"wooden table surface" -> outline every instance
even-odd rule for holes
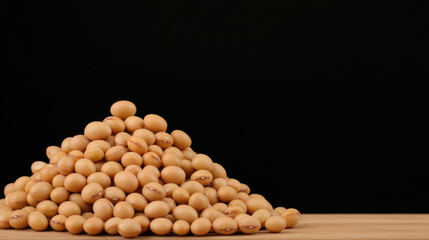
[[[196,239],[203,239],[207,240],[212,239],[261,239],[265,240],[278,239],[400,239],[404,240],[413,239],[429,239],[429,214],[302,214],[301,220],[297,226],[280,233],[269,233],[264,231],[251,235],[236,234],[232,236],[211,235],[200,237],[190,235],[183,237],[170,235],[166,236],[142,235],[135,239]],[[65,232],[59,232],[49,231],[37,232],[29,229],[23,230],[16,230],[8,229],[6,230],[0,230],[0,239],[32,239],[36,240],[41,239],[45,240],[56,239],[64,240],[75,239],[101,239],[105,240],[118,239],[126,239],[119,236],[111,236],[107,235],[91,236],[85,234],[75,235]]]

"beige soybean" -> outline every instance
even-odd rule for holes
[[[241,232],[247,234],[252,234],[258,232],[261,227],[261,225],[259,221],[256,217],[253,217],[248,215],[244,215],[244,216],[238,219],[237,222],[238,228],[240,231]]]
[[[213,205],[219,202],[219,200],[217,196],[217,191],[213,188],[209,187],[205,187],[204,190],[204,195],[206,195],[209,201],[210,205]]]
[[[82,216],[86,219],[93,217],[94,217],[94,214],[91,212],[86,212],[80,215]]]
[[[145,166],[151,165],[157,167],[155,168],[159,168],[161,166],[162,162],[160,157],[155,153],[150,151],[145,153],[144,153],[142,157],[142,164]]]
[[[154,133],[147,129],[141,128],[142,129],[137,129],[133,132],[133,136],[139,137],[143,138],[146,142],[148,146],[154,144],[155,142],[155,137]]]
[[[179,186],[187,190],[189,193],[191,195],[197,192],[204,193],[204,186],[200,183],[196,181],[187,181],[183,183]]]
[[[212,174],[214,179],[219,178],[226,178],[227,176],[226,170],[225,170],[223,166],[218,163],[213,162],[213,167],[211,171],[210,171]]]
[[[149,203],[145,208],[144,212],[147,217],[153,218],[157,218],[164,217],[169,213],[170,209],[169,205],[164,201],[157,200]]]
[[[81,195],[83,200],[87,203],[91,204],[102,197],[104,193],[104,191],[103,187],[99,184],[94,182],[95,183],[90,183],[85,186],[82,190]]]
[[[104,152],[101,148],[95,147],[90,149],[85,150],[84,154],[84,158],[88,159],[94,162],[96,162],[102,160],[104,157]]]
[[[48,158],[49,160],[56,152],[61,151],[62,151],[60,147],[56,146],[48,146],[46,149],[46,155]],[[37,161],[35,162],[39,162],[41,161]]]
[[[23,191],[17,191],[9,193],[6,197],[7,197],[7,205],[14,210],[18,209],[22,209],[24,207],[28,205],[27,198],[27,193]]]
[[[81,210],[79,206],[75,202],[69,201],[64,201],[66,202],[61,203],[58,208],[58,213],[67,217],[74,215],[79,215],[81,214]]]
[[[120,188],[126,193],[132,193],[136,191],[139,185],[139,183],[137,177],[133,174],[129,172],[125,171],[120,171],[122,172],[118,172],[114,177],[114,182],[116,186]]]
[[[90,217],[85,220],[83,224],[83,229],[87,234],[92,235],[97,235],[101,233],[103,231],[104,227],[104,223],[100,218],[94,217]]]
[[[109,218],[104,224],[104,228],[105,232],[111,235],[115,235],[118,234],[118,225],[122,220],[121,218],[115,217],[111,217],[113,218]]]
[[[89,150],[94,148],[98,148],[102,150],[104,156],[104,154],[108,149],[112,147],[112,145],[105,140],[93,140],[95,141],[91,141],[87,146],[86,150]]]
[[[166,131],[167,127],[167,123],[165,120],[165,119],[158,115],[154,114],[148,114],[144,117],[143,121],[144,120],[145,127],[149,130],[153,132],[161,132]]]
[[[237,199],[238,195],[236,191],[236,190],[229,186],[223,186],[218,189],[218,194],[219,200],[221,200],[223,202],[229,202],[235,199]]]
[[[31,198],[37,201],[42,201],[48,199],[50,196],[51,191],[53,190],[53,186],[50,183],[46,182],[37,182],[31,187],[29,193],[28,193]]]
[[[138,172],[141,170],[142,170],[142,168],[136,165],[130,165],[128,166],[123,170],[131,173],[133,174],[133,175],[137,177]]]
[[[63,156],[57,163],[57,167],[56,167],[59,173],[64,174],[62,175],[67,175],[74,172],[74,168],[75,162],[72,158],[68,156]]]
[[[190,196],[189,192],[185,189],[181,187],[177,187],[179,188],[174,189],[172,193],[172,198],[179,204],[186,204],[188,201],[190,197]]]
[[[161,149],[165,149],[171,146],[172,146],[173,142],[174,141],[172,136],[168,133],[164,132],[157,132],[155,135],[155,144],[161,147]]]
[[[72,150],[74,151],[70,151],[67,155],[67,156],[72,158],[75,162],[80,159],[83,158],[84,158],[84,153],[82,151],[78,150]]]
[[[179,187],[177,184],[173,183],[166,183],[163,185],[165,192],[166,190],[166,197],[172,198],[172,194],[175,189]]]
[[[281,214],[281,218],[282,216],[285,220],[287,224],[287,226],[285,227],[289,228],[294,226],[299,222],[300,218],[300,213],[297,209],[293,208],[287,208],[289,209],[284,209],[284,210]]]
[[[46,229],[49,225],[49,223],[47,217],[42,213],[38,211],[33,211],[35,212],[31,212],[28,216],[28,225],[34,230],[38,231],[42,231]]]
[[[81,192],[84,187],[85,187],[86,183],[86,178],[82,175],[78,173],[72,173],[68,175],[67,175],[65,179],[64,180],[64,188],[71,192]]]
[[[188,234],[190,230],[190,224],[186,221],[182,220],[179,220],[175,221],[172,227],[174,234],[181,236]]]
[[[213,162],[211,158],[205,154],[199,153],[201,154],[197,154],[191,159],[192,165],[192,167],[197,170],[201,170],[202,169],[210,171],[213,169]]]
[[[127,202],[136,210],[134,211],[144,211],[145,207],[147,206],[148,202],[144,196],[142,194],[138,193],[135,192],[128,195],[125,200]]]
[[[184,220],[188,222],[190,224],[196,219],[198,218],[198,213],[195,209],[188,205],[179,205],[175,207],[172,214],[176,220]]]
[[[129,133],[125,132],[121,132],[117,134],[116,134],[114,138],[115,144],[116,146],[120,146],[127,147],[127,141],[129,137],[130,139],[131,135]]]
[[[8,210],[0,211],[0,229],[4,229],[11,228],[11,226],[9,222],[10,215],[12,214],[12,210],[10,209]]]
[[[88,203],[83,200],[82,195],[83,194],[77,193],[72,193],[69,198],[69,200],[77,204],[80,208],[82,213],[84,213],[90,211],[91,211],[92,207],[91,204]]]
[[[123,120],[130,116],[134,116],[137,111],[135,104],[127,100],[121,100],[112,104],[110,108],[110,113],[114,116],[119,118]]]
[[[189,160],[190,160],[197,154],[196,152],[192,150],[193,149],[189,147],[187,148],[183,150],[182,149],[183,158]]]
[[[47,164],[46,162],[40,161],[36,161],[32,163],[31,168],[32,173],[35,173],[41,170],[43,166]]]
[[[193,194],[192,194],[189,199],[188,201],[188,205],[192,207],[199,212],[203,210],[209,206],[210,204],[208,198],[203,193],[197,192]]]
[[[119,172],[124,170],[124,168],[120,163],[116,162],[115,162],[109,161],[111,162],[107,162],[102,165],[100,171],[106,174],[112,179],[114,178],[115,174]]]
[[[55,176],[52,180],[52,185],[54,188],[63,187],[64,187],[64,181],[66,177],[65,175],[59,174]]]
[[[112,131],[109,125],[105,123],[99,121],[95,121],[88,123],[84,130],[84,136],[91,140],[103,140],[105,139],[111,135]]]
[[[138,153],[132,152],[126,152],[121,158],[121,164],[125,167],[132,165],[134,165],[141,166],[143,162],[142,155],[141,157]]]
[[[271,214],[269,210],[265,209],[258,209],[251,215],[254,217],[258,219],[261,225],[261,227],[262,229],[265,225],[266,220],[271,217]]]
[[[127,145],[129,149],[130,150],[139,154],[142,155],[146,152],[148,151],[148,146],[146,142],[143,138],[134,136],[132,136],[127,139]]]
[[[194,235],[199,236],[207,235],[210,231],[212,226],[211,222],[206,218],[199,218],[195,220],[194,220],[191,225],[190,228],[191,231]]]
[[[164,153],[162,148],[159,146],[155,144],[148,146],[148,151],[156,153],[159,157],[162,157]]]
[[[153,219],[150,223],[150,229],[154,234],[159,235],[166,235],[171,232],[173,224],[171,220],[166,218],[155,218],[157,219]]]
[[[87,177],[92,174],[96,172],[96,168],[95,165],[92,160],[85,158],[80,158],[75,164],[74,169],[75,167],[75,172],[80,174],[85,177]]]
[[[143,196],[148,200],[150,201],[161,200],[166,197],[166,193],[165,190],[162,185],[156,182],[151,182],[144,185],[142,192]]]
[[[238,226],[235,220],[229,217],[219,217],[214,220],[212,224],[213,230],[217,233],[223,235],[230,235],[236,232]]]
[[[140,223],[133,219],[123,219],[118,225],[117,227],[118,231],[119,234],[124,237],[135,237],[139,235],[141,231],[141,227]]]
[[[171,136],[172,136],[174,142],[173,146],[174,146],[182,150],[186,149],[191,146],[192,142],[192,141],[188,134],[181,130],[175,130],[171,132]]]
[[[92,206],[94,214],[94,216],[99,218],[103,220],[104,221],[106,221],[113,217],[113,211],[114,205],[109,200],[105,198],[101,198],[94,202],[93,206]]]
[[[129,203],[125,201],[120,201],[114,206],[113,211],[113,215],[114,217],[118,217],[123,219],[127,218],[131,218],[134,217],[135,211],[132,205]]]
[[[50,227],[54,230],[57,231],[64,231],[66,229],[65,226],[65,222],[67,218],[66,216],[62,215],[57,215],[53,217],[52,217],[49,223]]]
[[[247,208],[249,213],[252,214],[259,209],[272,209],[271,205],[270,204],[265,198],[256,197],[252,197],[247,200],[246,202]]]
[[[223,212],[224,215],[228,217],[235,218],[237,215],[242,214],[247,212],[241,207],[242,206],[237,205],[232,205],[234,206],[228,206]]]
[[[52,183],[53,178],[59,173],[57,169],[52,165],[48,164],[44,166],[39,173],[40,178],[42,181]]]
[[[127,132],[132,133],[136,130],[139,129],[144,128],[144,123],[143,119],[137,116],[130,116],[126,118],[124,122],[125,122],[125,127],[127,131]]]
[[[182,161],[180,157],[175,154],[171,153],[164,153],[161,159],[163,167],[172,166],[176,166],[181,167],[181,161]]]
[[[217,218],[221,216],[220,212],[215,208],[213,207],[207,207],[201,212],[200,217],[203,217],[208,219],[212,222]]]
[[[265,223],[265,228],[270,232],[276,232],[274,233],[280,232],[286,228],[286,222],[284,218],[280,216],[272,216],[266,220]]]
[[[210,184],[212,182],[213,178],[212,174],[208,171],[203,169],[202,170],[198,170],[191,174],[193,175],[190,176],[190,180],[199,182],[200,183],[204,186],[206,186]]]
[[[185,182],[186,175],[182,168],[181,168],[177,166],[168,166],[164,168],[163,168],[160,173],[161,174],[161,178],[164,182],[165,183],[174,183],[179,185],[180,184],[184,182]]]
[[[87,137],[81,134],[80,134],[71,138],[69,142],[69,146],[70,150],[78,150],[84,152],[86,148],[90,141]]]
[[[37,204],[36,209],[38,211],[42,213],[47,217],[50,218],[58,214],[58,205],[54,202],[50,200],[44,200]]]
[[[83,226],[84,223],[86,219],[82,216],[78,215],[72,215],[67,218],[65,222],[65,226],[68,232],[72,233],[73,234],[79,234],[83,232],[84,231]]]
[[[142,215],[136,216],[132,219],[136,221],[140,224],[141,228],[140,234],[142,234],[146,232],[149,228],[150,224],[150,219],[149,221],[148,217]]]
[[[112,134],[116,134],[125,130],[125,122],[121,119],[117,117],[113,116],[108,116],[102,121],[105,123],[111,128],[112,132]]]
[[[104,157],[106,161],[112,161],[119,162],[124,154],[127,153],[128,150],[123,146],[117,145],[119,146],[114,146],[108,149],[106,152]]]
[[[26,184],[31,180],[31,178],[27,176],[22,176],[15,180],[14,185],[14,190],[17,191],[24,191],[25,189]]]
[[[9,222],[10,226],[16,229],[22,229],[28,227],[28,216],[30,212],[29,212],[25,210],[16,210],[12,212],[9,218]]]
[[[113,187],[109,187],[104,190],[104,197],[114,204],[115,204],[120,201],[124,201],[126,197],[126,195],[124,191],[118,187],[112,186]]]

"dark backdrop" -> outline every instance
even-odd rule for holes
[[[59,145],[64,138],[82,133],[87,122],[104,119],[109,113],[110,105],[116,100],[127,99],[136,103],[139,117],[153,112],[168,120],[168,131],[181,128],[193,138],[193,150],[207,154],[226,168],[229,176],[248,184],[253,192],[261,193],[276,206],[295,207],[304,212],[429,212],[427,160],[429,98],[425,87],[420,82],[428,78],[427,46],[423,29],[428,25],[423,14],[427,6],[420,2],[366,4],[353,1],[173,1],[165,2],[112,5],[106,2],[91,5],[73,2],[16,4],[2,3],[3,33],[2,56],[6,63],[2,65],[2,158],[4,164],[0,176],[2,187],[22,175],[29,175],[31,162],[46,159],[45,148],[50,145]]]

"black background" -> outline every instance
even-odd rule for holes
[[[427,36],[424,30],[427,26],[426,5],[421,1],[379,4],[348,1],[165,1],[152,3],[125,3],[118,5],[103,2],[91,5],[75,2],[2,4],[1,13],[4,25],[2,39],[3,60],[1,105],[2,123],[2,162],[0,179],[3,186],[23,175],[30,175],[30,164],[38,159],[46,161],[45,148],[50,145],[59,145],[64,138],[82,133],[87,122],[105,119],[113,102],[122,99],[132,100],[138,107],[138,117],[152,112],[163,116],[169,123],[168,131],[181,128],[192,137],[194,151],[207,154],[226,168],[229,176],[248,184],[253,192],[261,193],[275,206],[295,207],[304,212],[429,212],[427,161],[429,94],[422,83],[428,79]]]

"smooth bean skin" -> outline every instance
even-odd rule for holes
[[[109,200],[105,198],[101,198],[94,202],[93,207],[94,216],[95,216],[103,220],[104,221],[106,221],[113,217],[113,211],[114,205]]]
[[[38,211],[44,214],[46,217],[51,218],[56,215],[58,214],[58,205],[54,202],[50,200],[44,200],[37,204],[36,209]]]
[[[175,207],[172,214],[176,220],[184,220],[188,222],[190,224],[196,219],[198,218],[198,213],[195,209],[190,206],[186,205],[180,205]]]
[[[200,183],[204,186],[206,186],[210,184],[212,182],[213,178],[212,174],[208,171],[203,169],[195,171],[190,177],[190,180],[199,182]]]
[[[194,235],[199,236],[207,235],[210,231],[212,226],[211,222],[206,218],[199,218],[195,220],[194,220],[191,225],[190,228],[191,231]]]
[[[218,194],[219,200],[221,200],[223,202],[229,202],[235,199],[237,199],[238,195],[236,191],[236,190],[229,186],[223,186],[218,189]]]
[[[151,202],[146,206],[144,211],[145,215],[151,218],[159,218],[164,217],[169,213],[170,209],[169,205],[165,202],[160,200],[156,200]]]
[[[72,215],[67,218],[65,222],[65,226],[68,232],[72,233],[73,234],[79,234],[83,232],[84,231],[83,226],[84,223],[86,219],[82,216],[78,215]]]
[[[130,116],[126,118],[124,122],[125,122],[125,124],[127,132],[132,133],[136,130],[144,127],[144,123],[143,119],[137,116]]]
[[[177,166],[168,166],[164,168],[163,168],[160,174],[162,179],[165,183],[174,183],[179,185],[180,184],[184,182],[185,182],[186,175],[183,169]]]
[[[285,220],[287,224],[286,228],[290,228],[294,226],[299,222],[300,218],[300,213],[297,209],[293,208],[287,208],[289,209],[285,209],[283,213],[281,213],[281,218],[282,216]]]
[[[139,222],[133,219],[124,219],[120,221],[117,227],[118,231],[119,234],[124,237],[135,237],[139,235],[141,231],[141,226]]]
[[[141,228],[140,234],[142,234],[146,232],[149,228],[150,224],[150,219],[149,221],[148,217],[142,215],[136,216],[132,219],[136,221],[140,224]]]
[[[91,122],[85,127],[84,132],[85,137],[86,137],[90,140],[102,140],[106,139],[111,135],[112,131],[109,125],[103,122],[98,121],[95,121]]]
[[[123,219],[130,218],[134,217],[135,211],[133,207],[130,203],[124,201],[120,201],[114,206],[113,211],[113,215],[114,217],[118,217]]]
[[[55,215],[49,222],[49,226],[56,231],[58,231],[58,232],[66,230],[66,226],[65,225],[67,217],[63,215]]]
[[[132,193],[136,191],[139,185],[139,183],[137,177],[133,174],[129,172],[125,171],[120,171],[122,172],[118,172],[114,177],[114,182],[116,186],[120,188],[126,193]]]
[[[188,234],[190,230],[190,225],[187,221],[183,220],[178,220],[176,221],[175,221],[172,227],[173,232],[177,235],[182,236]]]
[[[36,182],[30,189],[29,194],[34,200],[38,201],[42,201],[48,199],[52,190],[53,190],[53,186],[50,183],[46,182]]]
[[[130,150],[139,154],[142,155],[146,152],[148,151],[148,146],[145,140],[142,138],[134,136],[132,136],[127,139],[127,145],[129,149]]]
[[[212,224],[213,230],[217,233],[223,235],[230,235],[236,232],[238,226],[235,220],[229,217],[219,217],[214,220]]]
[[[102,172],[95,172],[93,173],[87,177],[87,184],[92,183],[94,182],[99,184],[104,188],[110,187],[111,183],[111,181],[110,177],[106,174]]]
[[[259,209],[253,213],[252,216],[257,218],[259,221],[261,225],[261,229],[262,228],[265,226],[265,222],[271,215],[270,211],[266,209]]]
[[[7,195],[7,205],[14,210],[21,209],[24,207],[28,205],[27,198],[27,193],[23,191],[14,191],[16,192],[12,192]]]
[[[266,220],[265,223],[265,228],[270,232],[271,232],[275,233],[280,232],[285,229],[287,224],[284,218],[280,216],[272,216]]]
[[[147,206],[148,202],[141,193],[131,193],[126,197],[125,201],[131,204],[136,211],[144,211],[145,207]]]
[[[240,232],[247,234],[251,234],[255,233],[259,231],[261,227],[261,225],[259,221],[256,217],[253,217],[248,215],[244,215],[244,216],[238,219],[237,220],[238,230],[239,228]]]
[[[92,235],[97,235],[101,233],[103,231],[104,227],[104,222],[99,218],[95,217],[91,217],[87,219],[86,219],[83,224],[83,229],[87,234]]]
[[[78,173],[72,173],[68,175],[67,175],[65,179],[64,180],[64,186],[68,191],[78,193],[76,192],[81,192],[82,190],[86,185],[86,178],[82,175]]]
[[[81,214],[81,210],[79,206],[74,202],[70,201],[66,201],[62,203],[61,203],[58,208],[58,213],[67,217],[74,215],[79,215]]]
[[[173,146],[177,147],[178,149],[182,150],[186,149],[191,146],[192,142],[192,141],[188,134],[181,130],[175,130],[171,132],[171,136],[173,137]]]
[[[150,201],[161,200],[166,197],[166,193],[165,190],[162,185],[156,182],[152,182],[145,184],[142,191],[143,195],[146,199]]]
[[[118,234],[118,225],[123,219],[117,217],[113,217],[111,218],[110,218],[105,222],[104,227],[105,232],[111,235],[115,235]]]
[[[86,158],[82,158],[75,162],[74,168],[75,172],[80,174],[85,177],[87,177],[92,174],[96,172],[96,168],[94,162],[91,160]],[[101,149],[97,148],[95,148],[93,149],[97,149],[101,151]]]
[[[16,210],[12,212],[9,218],[9,222],[10,226],[16,229],[22,229],[28,227],[28,216],[30,212],[29,212],[25,210]]]
[[[95,183],[90,183],[85,186],[82,190],[81,195],[83,200],[87,203],[91,204],[102,197],[104,193],[104,191],[103,187],[99,184],[94,182]]]
[[[50,221],[50,226],[53,230],[58,231],[64,231],[66,230],[65,226],[65,222],[67,218],[66,216],[62,215],[57,215],[53,217],[52,217]]]
[[[28,216],[28,225],[34,230],[38,231],[42,231],[46,229],[49,225],[47,217],[42,213],[37,211],[33,211],[35,212],[31,212]]]
[[[213,167],[213,162],[211,158],[205,154],[203,154],[199,153],[201,154],[197,154],[192,158],[191,163],[192,161],[192,167],[197,170],[201,170],[203,169],[208,171],[212,171]]]
[[[148,114],[144,117],[143,121],[144,120],[145,127],[149,130],[153,132],[162,132],[167,130],[167,123],[165,119],[158,115],[154,114]]]
[[[154,218],[150,223],[150,229],[154,234],[159,235],[166,235],[171,232],[173,224],[172,221],[166,218]]]
[[[209,204],[210,204],[208,199],[203,193],[197,192],[190,196],[190,197],[188,201],[188,205],[192,207],[199,212],[200,212],[209,206]]]
[[[127,100],[121,100],[112,104],[110,108],[110,111],[112,115],[121,119],[124,120],[129,117],[135,115],[135,114],[137,111],[135,104]]]
[[[113,116],[108,116],[102,121],[105,123],[111,128],[112,132],[112,134],[116,134],[125,130],[125,123],[121,118]]]

